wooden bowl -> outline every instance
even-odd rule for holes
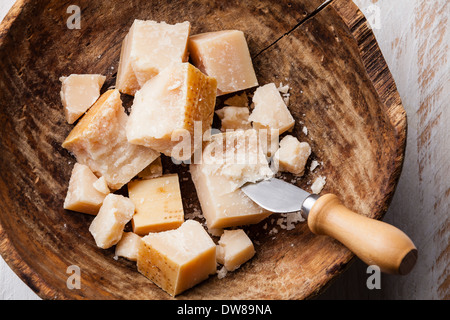
[[[324,163],[319,168],[298,179],[297,184],[309,190],[312,180],[319,175],[328,177],[324,192],[336,193],[349,208],[378,220],[382,218],[393,195],[401,170],[405,150],[406,116],[393,80],[365,18],[351,1],[336,0],[316,11],[322,1],[213,1],[199,0],[177,1],[78,1],[81,11],[81,29],[69,29],[66,23],[70,16],[67,10],[71,1],[56,1],[18,0],[0,27],[0,103],[0,253],[22,280],[43,299],[170,299],[168,295],[137,272],[135,264],[123,259],[114,260],[114,250],[97,249],[88,228],[93,217],[63,210],[63,206],[74,158],[60,146],[72,127],[66,123],[59,95],[60,88],[59,77],[75,73],[100,73],[108,76],[104,90],[115,83],[121,43],[134,19],[149,19],[173,23],[187,20],[192,23],[192,33],[229,29],[241,29],[246,34],[260,84],[272,82],[291,85],[290,109],[297,122],[293,134],[312,145],[312,158]],[[284,230],[277,225],[278,217],[274,215],[261,223],[247,228],[256,244],[257,255],[239,270],[222,279],[215,276],[181,295],[177,299],[302,299],[314,297],[347,267],[353,256],[345,247],[328,237],[312,235],[305,223],[299,223],[294,230]],[[181,179],[186,215],[200,209],[193,185],[189,179]],[[66,285],[71,265],[79,266],[81,273],[81,289],[70,290]],[[190,178],[186,167],[166,163],[165,172],[179,172],[182,177]],[[125,104],[129,106],[131,99],[124,97]],[[309,134],[302,133],[305,125]],[[270,234],[275,227],[279,233]]]

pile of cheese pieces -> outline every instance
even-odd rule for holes
[[[191,35],[189,21],[172,25],[162,22],[135,20],[123,42],[115,89],[110,90],[99,96],[106,77],[99,75],[73,75],[61,78],[62,85],[61,96],[68,123],[77,123],[62,145],[76,157],[64,205],[64,209],[95,215],[89,229],[98,247],[106,249],[116,246],[116,255],[137,262],[137,270],[174,297],[201,282],[217,272],[217,262],[228,271],[233,271],[254,256],[255,250],[252,242],[244,231],[236,227],[260,222],[271,214],[258,206],[243,194],[240,187],[247,182],[271,178],[275,174],[269,165],[268,157],[273,156],[279,169],[301,176],[311,151],[310,146],[289,135],[278,144],[278,135],[292,129],[295,123],[277,87],[272,83],[259,87],[244,34],[240,31],[232,30]],[[203,162],[191,164],[190,169],[209,233],[205,229],[203,225],[193,219],[185,221],[178,174],[163,174],[161,154],[179,160],[189,159],[198,148],[202,148]],[[194,123],[200,121],[202,135],[211,129],[217,96],[237,92],[258,86],[253,97],[254,108],[251,114],[248,107],[229,106],[217,112],[222,121],[222,133],[211,135],[206,146],[191,141],[191,152],[180,152],[172,137],[179,133],[194,133]],[[245,164],[224,161],[220,152],[225,144],[233,152],[225,157],[244,155],[250,160]],[[120,93],[135,96],[129,116],[124,110]],[[278,134],[266,136],[272,145],[263,149],[259,135],[260,129],[267,129]],[[221,237],[217,246],[210,235],[215,234],[220,229]],[[128,197],[116,193],[124,186],[128,187]],[[126,225],[130,222],[134,232],[124,232]],[[230,133],[225,129],[239,129]]]

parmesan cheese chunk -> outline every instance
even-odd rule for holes
[[[243,264],[252,258],[255,254],[255,250],[252,242],[247,235],[241,228],[237,230],[225,230],[218,243],[217,250],[217,260],[220,264],[224,265],[227,271],[234,271],[240,267]]]
[[[93,185],[96,190],[101,193],[106,195],[110,193],[110,189],[109,188],[105,177],[102,177],[95,181]]]
[[[138,254],[141,243],[141,237],[132,232],[124,232],[120,241],[117,243],[115,251],[115,256],[119,257],[123,257],[131,261],[137,261]]]
[[[218,83],[218,95],[226,94],[246,89],[257,86],[258,84],[252,61],[245,36],[242,31],[234,30],[226,30],[222,31],[205,33],[191,36],[188,42],[188,49],[193,63],[203,72],[208,75],[217,79]]]
[[[105,249],[107,249],[118,243],[122,238],[124,227],[131,219],[135,211],[135,206],[131,200],[121,195],[109,194],[103,202],[98,214],[91,223],[89,230],[92,235],[93,236],[98,247]]]
[[[136,93],[127,126],[127,136],[129,141],[134,144],[146,146],[179,160],[189,159],[197,147],[201,147],[201,138],[195,146],[194,131],[197,122],[199,126],[197,134],[202,136],[205,131],[211,128],[214,113],[217,83],[215,79],[207,76],[189,63],[181,63],[168,68],[147,82],[140,91]],[[177,152],[172,151],[177,147]]]
[[[190,31],[190,26],[189,22],[179,23],[172,25],[162,22],[135,20],[123,42],[122,47],[118,72],[117,77],[116,88],[121,92],[126,94],[133,95],[150,79],[158,74],[165,68],[173,64],[188,61],[187,43]]]
[[[312,193],[315,194],[320,194],[322,191],[326,183],[326,177],[322,176],[320,176],[316,178],[311,187]]]
[[[227,106],[215,112],[221,120],[221,131],[232,130],[236,130],[240,129],[245,130],[252,128],[251,124],[248,119],[250,114],[249,108],[245,107]]]
[[[274,157],[275,163],[279,164],[279,171],[289,172],[297,176],[301,176],[304,174],[305,166],[309,157],[311,154],[311,148],[309,144],[305,142],[301,142],[296,138],[292,136],[288,135],[282,139],[280,143],[280,147],[276,153]]]
[[[110,189],[115,190],[119,189],[155,160],[161,154],[147,147],[130,144],[127,139],[125,129],[128,117],[125,112],[120,98],[120,94],[118,90],[109,90],[101,96],[95,104],[77,124],[64,142],[62,146],[73,153],[79,163],[87,165],[97,176],[104,176]]]
[[[138,178],[146,180],[159,177],[163,175],[163,170],[161,157],[159,157],[154,161],[142,171],[138,174]]]
[[[94,184],[97,180],[97,178],[87,166],[77,163],[76,163],[72,171],[72,174],[69,182],[69,186],[64,205],[64,209],[93,215],[97,214],[106,196],[107,195],[98,191],[94,188]]]
[[[253,122],[253,127],[256,129],[272,129],[279,130],[280,135],[294,127],[295,121],[287,107],[274,83],[270,83],[259,88],[254,92],[253,101],[255,107],[249,118],[249,120]]]
[[[179,229],[157,233],[152,233],[142,239],[141,246],[139,250],[137,262],[138,271],[148,278],[168,293],[173,296],[177,295],[205,280],[211,275],[216,273],[216,245],[208,234],[199,222],[192,220],[188,220]]]
[[[68,77],[61,77],[60,79],[62,86],[60,94],[65,113],[66,119],[69,124],[73,124],[77,120],[96,102],[100,95],[100,91],[107,77],[96,74],[73,74]]]
[[[133,230],[136,234],[144,236],[151,232],[159,232],[179,228],[184,221],[184,213],[178,175],[176,174],[172,174],[148,180],[134,180],[128,184],[128,190],[130,198],[136,206],[136,213],[133,217],[132,222]]]
[[[204,149],[202,156],[202,162],[197,164],[191,164],[190,171],[207,225],[209,229],[222,228],[258,223],[271,214],[256,204],[239,189],[245,182],[254,182],[272,177],[273,173],[269,167],[266,158],[258,144],[258,137],[256,131],[252,129],[251,130],[213,135],[212,140]]]

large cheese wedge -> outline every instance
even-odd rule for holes
[[[176,174],[171,174],[148,180],[134,180],[128,184],[128,192],[130,198],[136,206],[136,213],[133,217],[132,222],[133,230],[136,234],[144,236],[151,232],[159,232],[179,228],[184,221],[184,213],[178,175]]]
[[[98,179],[86,165],[76,163],[74,166],[69,183],[68,191],[64,203],[64,209],[93,215],[97,214],[107,194],[100,192],[94,187]]]
[[[121,92],[127,94],[132,95],[144,85],[148,80],[157,75],[160,71],[174,63],[188,62],[187,43],[190,31],[190,26],[189,22],[179,23],[172,25],[163,22],[135,20],[123,42],[121,52],[116,84],[116,88]]]
[[[207,76],[189,63],[180,63],[166,69],[150,80],[136,94],[127,125],[127,135],[129,142],[151,148],[179,160],[189,159],[196,149],[201,147],[203,133],[211,128],[214,113],[217,83],[215,79]],[[198,139],[194,139],[194,130],[196,134]]]
[[[212,32],[194,35],[189,38],[188,49],[193,63],[203,72],[208,75],[216,78],[218,82],[218,95],[226,94],[250,88],[258,85],[258,83],[246,39],[244,33],[238,30],[223,30],[225,31]]]
[[[92,222],[89,228],[90,233],[92,234],[98,247],[105,249],[107,249],[117,244],[122,238],[124,227],[131,219],[135,211],[134,203],[129,199],[123,196],[114,194],[109,194],[105,199],[97,215]]]
[[[252,129],[245,131],[238,131],[231,133],[223,133],[212,136],[212,141],[204,148],[201,163],[191,164],[190,169],[191,176],[195,186],[202,210],[209,229],[217,229],[258,223],[271,214],[257,205],[238,188],[247,182],[254,182],[272,177],[273,173],[268,166],[266,158],[258,144],[257,132]]]
[[[255,129],[279,130],[279,135],[293,128],[295,121],[287,107],[278,90],[274,83],[270,83],[256,89],[253,98],[253,102],[255,107],[249,118],[252,122]]]
[[[227,271],[234,271],[240,267],[243,264],[252,258],[256,253],[252,242],[245,232],[241,228],[236,230],[225,230],[220,239],[218,243],[216,255],[217,261],[225,267]]]
[[[304,173],[305,166],[309,157],[310,157],[312,151],[310,145],[306,142],[301,142],[296,138],[290,135],[286,135],[280,142],[280,147],[274,156],[274,163],[280,171],[289,172],[297,176],[302,176]]]
[[[193,220],[188,220],[179,229],[158,233],[152,233],[142,239],[141,246],[138,253],[137,264],[138,271],[148,278],[172,296],[178,295],[190,288],[205,280],[212,274],[216,274],[216,245],[200,223]]]
[[[150,164],[161,154],[147,147],[130,144],[127,139],[125,129],[128,118],[122,105],[119,90],[109,90],[101,96],[95,104],[77,124],[65,140],[62,146],[74,154],[78,162],[86,165],[98,176],[103,176],[106,180],[110,189],[115,190],[119,189]]]
[[[67,77],[61,77],[60,79],[62,86],[60,94],[65,113],[66,119],[69,124],[73,124],[77,120],[91,107],[100,96],[100,91],[107,77],[96,74],[73,74]]]

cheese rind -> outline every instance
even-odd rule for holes
[[[92,222],[89,228],[90,233],[92,234],[98,247],[105,249],[107,249],[118,243],[122,238],[124,227],[131,219],[135,211],[135,207],[132,201],[124,196],[113,194],[109,194],[105,199],[97,215]]]
[[[131,261],[137,261],[138,254],[141,243],[141,237],[132,232],[124,232],[121,239],[117,244],[115,250],[115,256],[119,257],[123,257]]]
[[[216,246],[208,234],[199,222],[192,220],[187,220],[179,229],[157,233],[152,233],[142,239],[141,246],[138,253],[137,264],[138,271],[148,278],[172,296],[178,295],[190,288],[207,279],[211,275],[216,273]]]
[[[143,236],[151,232],[158,232],[175,229],[181,226],[184,221],[184,213],[178,175],[176,174],[172,174],[148,180],[134,180],[128,184],[128,192],[130,198],[136,206],[136,214],[133,216],[132,223],[134,233]]]
[[[249,120],[253,122],[253,127],[256,129],[267,129],[272,130],[274,129],[279,130],[280,135],[294,127],[295,121],[287,107],[274,83],[270,83],[256,89],[253,98],[253,100],[255,107],[249,118]]]
[[[161,154],[147,147],[130,144],[127,139],[125,129],[128,118],[122,105],[119,90],[109,90],[100,97],[94,105],[77,124],[65,140],[62,146],[73,153],[79,163],[87,165],[97,176],[104,176],[110,189],[114,190],[118,190],[156,159]]]
[[[190,22],[178,23],[174,25],[163,22],[135,20],[122,44],[119,67],[117,77],[116,88],[121,92],[126,94],[133,95],[149,80],[155,76],[165,68],[175,63],[188,62],[187,42],[190,32]]]
[[[166,69],[150,80],[136,94],[127,125],[127,136],[129,141],[134,144],[146,146],[179,160],[189,159],[196,149],[201,147],[203,133],[211,128],[214,113],[217,83],[215,79],[207,76],[189,63],[180,63]],[[194,140],[194,130],[200,131],[195,134],[201,135],[199,141]]]
[[[87,166],[77,163],[74,166],[69,183],[68,191],[64,203],[64,209],[93,215],[97,214],[106,196],[106,194],[101,193],[94,188],[94,184],[97,180],[97,178]]]
[[[217,260],[220,264],[224,265],[227,271],[234,271],[240,267],[243,264],[252,258],[256,253],[252,242],[245,232],[241,228],[236,230],[225,230],[218,243],[216,255]]]
[[[226,94],[254,87],[258,85],[258,81],[254,69],[248,46],[243,32],[238,30],[223,30],[225,31],[211,32],[194,35],[189,38],[188,47],[192,61],[202,72],[217,79],[218,83],[218,95]]]
[[[296,138],[287,134],[280,142],[280,148],[275,154],[274,158],[274,162],[278,164],[279,170],[285,172],[289,172],[297,176],[301,176],[304,174],[305,166],[311,153],[311,148],[309,144],[305,142],[301,142]]]
[[[107,77],[97,74],[73,74],[67,77],[61,77],[60,80],[62,84],[60,94],[65,113],[66,119],[69,124],[73,124],[77,120],[93,105],[100,95],[100,91]]]

